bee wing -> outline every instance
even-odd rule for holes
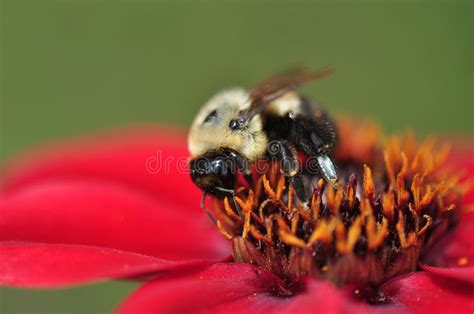
[[[313,72],[305,68],[296,68],[270,77],[259,83],[250,90],[250,96],[251,104],[247,112],[248,118],[252,117],[263,110],[269,103],[304,84],[308,82],[322,79],[328,76],[334,72],[333,68],[327,67],[314,72]]]

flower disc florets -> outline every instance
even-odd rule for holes
[[[270,170],[256,179],[254,185],[249,187],[243,185],[235,191],[235,200],[227,198],[222,202],[216,202],[215,218],[221,234],[232,242],[234,261],[253,264],[265,268],[289,282],[306,275],[328,279],[337,284],[377,285],[395,276],[416,270],[419,260],[434,242],[457,222],[462,191],[458,177],[453,175],[444,163],[448,153],[447,147],[438,147],[433,140],[426,140],[418,146],[412,133],[386,140],[381,138],[379,128],[371,122],[356,123],[343,119],[339,122],[340,142],[335,152],[335,161],[338,166],[339,182],[334,186],[313,175],[305,175],[306,183],[313,187],[309,206],[304,206],[296,199],[292,185],[288,185],[277,164],[273,163]]]

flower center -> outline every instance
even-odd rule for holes
[[[462,190],[458,179],[444,164],[448,152],[446,148],[436,146],[434,140],[427,140],[417,146],[414,136],[410,134],[382,141],[377,127],[368,122],[360,123],[342,120],[340,127],[341,140],[334,154],[340,180],[335,188],[316,176],[304,175],[308,185],[313,187],[309,206],[303,206],[297,199],[291,184],[287,184],[276,163],[271,164],[270,170],[258,178],[253,186],[248,187],[244,185],[235,190],[236,195],[234,199],[225,198],[223,202],[216,202],[215,216],[218,227],[223,236],[231,241],[235,261],[253,264],[267,269],[288,282],[294,282],[298,277],[308,275],[329,280],[337,284],[378,285],[392,277],[416,270],[418,261],[432,244],[450,228],[455,225],[459,215],[458,207]]]

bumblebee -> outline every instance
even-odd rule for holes
[[[314,72],[304,69],[293,70],[273,76],[261,82],[251,89],[234,88],[217,93],[202,107],[193,122],[189,133],[188,144],[191,155],[189,166],[192,180],[204,192],[203,201],[207,193],[220,198],[233,195],[237,177],[237,172],[241,172],[248,182],[252,183],[251,165],[263,157],[270,157],[279,161],[281,171],[292,185],[299,200],[307,205],[309,196],[304,184],[298,159],[297,152],[316,159],[320,174],[326,181],[335,183],[338,179],[334,163],[330,156],[337,140],[336,127],[327,113],[318,103],[308,100],[296,92],[297,88],[305,83],[325,78],[333,72],[330,67]]]

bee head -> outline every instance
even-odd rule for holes
[[[266,138],[263,133],[261,120],[258,116],[248,123],[241,119],[240,113],[250,106],[249,92],[241,88],[234,88],[219,93],[212,97],[200,110],[192,124],[188,139],[188,146],[192,156],[198,156],[203,155],[210,151],[222,148],[228,148],[237,151],[246,157],[247,159],[252,160],[264,150],[266,143]]]
[[[224,190],[233,190],[236,182],[236,171],[237,171],[235,163],[230,159],[224,150],[216,150],[195,158],[190,161],[191,178],[196,185],[205,192],[216,196],[222,198],[227,195]]]

